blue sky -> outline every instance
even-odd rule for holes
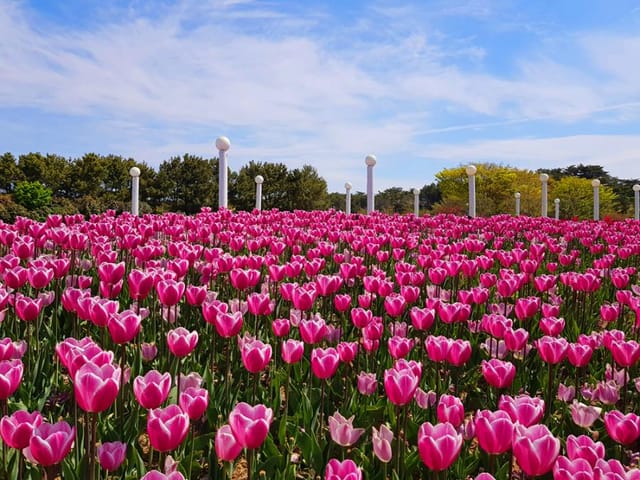
[[[92,0],[41,1],[0,0],[0,150],[18,154],[36,150],[76,157],[90,151],[129,156],[155,167],[172,156],[187,153],[215,156],[214,138],[223,134],[231,138],[230,165],[236,170],[251,160],[286,163],[291,168],[311,163],[328,182],[330,191],[341,191],[346,180],[357,190],[365,190],[365,155],[376,154],[375,190],[396,186],[410,188],[432,182],[438,170],[469,163],[489,161],[524,168],[561,167],[579,163],[603,165],[611,174],[625,178],[640,178],[640,5],[637,1],[555,0],[520,1],[512,0],[335,1],[225,0],[102,1]]]

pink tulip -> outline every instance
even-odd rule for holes
[[[375,393],[377,389],[377,379],[375,373],[367,373],[362,371],[358,374],[357,379],[357,387],[360,394],[367,396],[371,395]]]
[[[158,353],[158,347],[153,343],[149,343],[144,342],[140,346],[142,358],[144,362],[149,362],[153,361],[156,357]]]
[[[410,316],[413,327],[418,330],[426,330],[430,329],[434,322],[436,313],[434,309],[421,308],[413,306],[410,311]]]
[[[623,445],[629,445],[635,442],[640,436],[640,417],[634,413],[623,414],[623,413],[617,410],[608,411],[604,416],[604,421],[605,427],[609,435],[614,441]]]
[[[112,472],[118,469],[123,463],[126,457],[126,451],[127,447],[126,443],[115,441],[117,442],[106,442],[100,445],[97,450],[98,460],[102,468],[108,471]]]
[[[178,328],[171,330],[167,334],[167,344],[170,351],[175,357],[182,358],[187,356],[196,348],[198,341],[198,331],[193,331],[189,332],[188,330],[182,327],[178,327]]]
[[[425,341],[425,346],[429,359],[434,362],[442,362],[446,360],[448,351],[450,346],[452,342],[449,338],[442,336],[435,336],[429,335]]]
[[[152,447],[158,451],[162,452],[166,452],[174,450],[184,441],[187,435],[189,427],[189,418],[178,405],[172,404],[165,408],[149,409],[147,420],[147,432]]]
[[[272,321],[271,325],[273,333],[277,337],[286,337],[289,333],[291,328],[291,324],[289,319],[283,318],[279,318],[281,319],[276,319]]]
[[[273,311],[275,307],[275,301],[271,300],[271,299],[268,293],[256,293],[254,292],[247,296],[247,304],[249,313],[253,315],[270,315]]]
[[[348,419],[344,418],[337,410],[333,415],[328,418],[329,429],[332,440],[341,446],[346,447],[354,445],[359,439],[364,432],[364,428],[354,428],[353,423],[354,415]]]
[[[146,409],[152,409],[160,407],[168,397],[171,386],[171,375],[168,373],[162,374],[155,370],[151,370],[143,376],[139,376],[134,379],[133,385],[133,389],[136,399],[141,406]]]
[[[427,409],[436,404],[437,397],[436,392],[432,390],[428,392],[426,392],[418,386],[414,395],[414,399],[417,405],[422,409]]]
[[[173,306],[178,304],[184,294],[186,288],[184,282],[168,279],[166,280],[161,280],[156,286],[156,291],[158,295],[158,299],[163,306]]]
[[[78,404],[84,411],[96,413],[106,410],[113,404],[119,392],[121,378],[121,369],[109,363],[99,366],[93,363],[88,362],[78,369],[74,377],[74,387],[75,397]]]
[[[176,471],[166,474],[161,472],[157,470],[151,470],[144,475],[140,480],[185,480],[184,476],[180,472]]]
[[[337,345],[337,349],[341,362],[349,364],[352,363],[356,356],[358,351],[358,343],[354,342],[342,342]]]
[[[341,462],[334,458],[329,461],[326,467],[324,479],[327,480],[362,480],[363,477],[361,469],[352,460],[348,459]]]
[[[19,410],[8,416],[4,416],[0,421],[0,434],[4,442],[10,447],[16,449],[23,449],[27,447],[34,430],[42,423],[43,419],[41,414],[37,411],[30,413],[25,410]]]
[[[568,345],[567,354],[567,358],[571,364],[575,367],[583,367],[587,365],[591,359],[593,352],[593,348],[589,345],[585,345],[577,343],[572,343]]]
[[[44,467],[56,465],[62,462],[71,449],[74,441],[76,432],[75,427],[71,427],[67,422],[62,421],[54,424],[44,423],[35,428],[29,441],[29,445],[25,450],[25,456],[31,457],[36,462]]]
[[[47,268],[32,268],[27,269],[27,277],[30,284],[33,288],[37,290],[41,290],[48,286],[53,279],[54,275],[53,269]]]
[[[324,319],[320,318],[315,318],[307,320],[301,320],[299,324],[299,330],[302,341],[311,345],[318,343],[322,340],[327,330],[327,326]]]
[[[437,417],[439,422],[443,423],[447,422],[452,424],[456,429],[463,423],[465,414],[463,405],[460,399],[452,395],[444,394],[440,396],[437,407]]]
[[[259,340],[255,340],[250,342],[245,342],[242,347],[241,352],[242,360],[243,364],[248,371],[255,374],[265,369],[271,360],[272,353],[272,349],[271,345],[265,344]]]
[[[516,424],[515,428],[512,446],[513,454],[522,470],[528,475],[533,477],[543,475],[551,470],[560,450],[560,440],[554,437],[546,426],[541,424],[528,427]]]
[[[589,463],[593,468],[599,459],[604,459],[605,453],[605,448],[603,442],[596,442],[586,435],[582,435],[577,437],[573,435],[569,435],[566,440],[566,445],[567,455],[570,460],[583,459]]]
[[[561,362],[565,358],[568,347],[568,343],[566,339],[562,338],[557,338],[548,336],[544,336],[537,340],[535,343],[539,355],[543,361],[549,364],[556,364]]]
[[[584,428],[590,428],[593,424],[600,416],[602,408],[586,405],[575,400],[574,400],[570,408],[572,418],[575,424]]]
[[[326,379],[332,377],[335,373],[339,364],[339,355],[336,349],[331,347],[325,349],[321,348],[316,348],[312,350],[311,357],[311,366],[313,374],[320,379]]]
[[[499,410],[494,412],[487,410],[477,412],[475,419],[475,434],[478,440],[479,446],[490,455],[498,455],[504,453],[510,449],[513,433],[513,422],[507,413]]]
[[[140,333],[142,318],[137,314],[131,310],[126,310],[118,314],[111,316],[107,325],[110,335],[114,343],[121,345],[130,342]]]
[[[209,399],[209,394],[207,390],[203,388],[194,387],[190,387],[180,392],[179,404],[183,411],[188,415],[191,420],[196,420],[202,417],[208,407]]]
[[[463,442],[463,438],[450,423],[441,423],[434,426],[428,422],[424,422],[418,430],[418,448],[420,457],[425,465],[430,469],[436,471],[442,471],[447,469],[453,464],[460,454]]]
[[[6,400],[13,395],[20,385],[23,375],[24,367],[22,361],[18,359],[13,359],[11,360],[4,360],[0,361],[0,400]]]
[[[514,423],[517,422],[526,427],[528,427],[540,421],[544,413],[545,401],[537,397],[531,397],[525,394],[514,397],[502,395],[499,401],[499,409],[507,412]]]
[[[509,387],[513,382],[516,372],[515,366],[510,362],[497,359],[491,359],[487,361],[482,361],[481,365],[482,375],[489,385],[500,389]]]
[[[518,351],[522,351],[525,347],[529,338],[529,332],[524,329],[520,328],[516,330],[510,329],[506,329],[504,335],[504,340],[506,345],[509,350],[513,352]]]
[[[202,306],[207,296],[207,286],[205,285],[197,286],[199,285],[189,285],[186,287],[185,296],[188,304],[192,306]]]
[[[640,358],[640,344],[633,340],[628,341],[612,341],[609,346],[609,349],[615,362],[622,367],[632,367]]]
[[[571,402],[575,398],[576,392],[575,386],[572,385],[568,386],[563,385],[565,384],[559,383],[557,397],[561,401],[567,403]]]
[[[394,435],[391,429],[384,424],[383,423],[378,431],[375,427],[372,427],[372,439],[373,451],[376,457],[382,462],[387,463],[391,461],[392,457],[392,444]]]
[[[15,300],[14,305],[16,315],[21,320],[29,322],[37,319],[42,311],[43,303],[41,299],[37,298],[35,299],[19,294]]]
[[[230,425],[226,424],[217,430],[214,443],[217,457],[222,461],[233,462],[242,451],[242,446],[237,441],[231,429]]]
[[[301,360],[304,353],[304,346],[303,342],[293,339],[287,339],[281,346],[281,351],[282,357],[285,363],[292,364],[297,363]]]
[[[130,297],[134,300],[144,300],[149,294],[154,285],[154,280],[152,275],[141,270],[132,270],[127,277],[127,281],[129,288]]]
[[[394,360],[406,357],[410,353],[413,348],[414,344],[414,340],[409,338],[397,336],[389,337],[388,344],[389,353]]]
[[[241,269],[234,269],[230,271],[230,279],[231,285],[235,288],[239,290],[243,290],[255,287],[258,283],[260,279],[260,272],[254,269],[243,270]]]
[[[273,413],[272,409],[260,404],[253,406],[243,402],[239,402],[233,409],[229,416],[229,424],[236,440],[242,448],[251,449],[255,449],[260,447],[267,437],[271,423],[273,419]]]

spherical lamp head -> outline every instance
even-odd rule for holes
[[[223,136],[221,136],[217,138],[215,143],[216,147],[219,151],[227,151],[230,147],[230,141],[227,137]]]
[[[474,165],[468,165],[465,169],[467,175],[470,176],[474,176],[477,172],[477,167]]]
[[[258,184],[262,184],[264,181],[264,177],[260,175],[257,175],[255,178],[255,183]]]
[[[634,192],[640,192],[640,184],[634,184],[632,188]]]
[[[591,183],[593,188],[597,188],[600,187],[601,183],[599,179],[593,179]]]
[[[133,166],[135,167],[130,168],[129,173],[131,177],[139,177],[141,174],[141,170],[137,167]]]
[[[540,175],[540,179],[542,183],[548,182],[549,178],[549,175],[545,173],[543,173]]]
[[[515,198],[518,199],[522,198],[521,197],[521,196],[520,192],[516,192],[515,194]]]
[[[351,190],[353,186],[351,182],[346,182],[344,185],[345,189],[348,191],[350,191]]]
[[[376,155],[368,154],[365,159],[365,163],[368,167],[372,167],[376,165],[377,161],[377,160],[375,156]]]

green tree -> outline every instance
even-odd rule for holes
[[[90,197],[94,199],[99,198],[104,189],[104,185],[107,172],[106,166],[103,157],[94,153],[87,153],[81,157],[72,161],[69,168],[69,175],[65,183],[65,188],[68,192],[70,198]]]
[[[442,193],[437,183],[433,182],[429,184],[425,184],[420,190],[419,198],[419,202],[420,210],[430,210],[434,205],[442,200]]]
[[[6,193],[11,193],[19,181],[25,180],[25,176],[18,166],[16,159],[12,154],[8,152],[0,156],[0,190]]]
[[[256,191],[255,176],[260,175],[265,179],[262,188],[262,209],[281,208],[285,208],[287,199],[288,179],[289,173],[286,164],[278,163],[259,162],[251,161],[240,169],[237,175],[233,177],[230,183],[230,202],[237,210],[251,211],[255,206],[256,201],[255,197]]]
[[[160,201],[167,204],[171,210],[184,212],[189,214],[198,212],[202,206],[217,206],[217,179],[217,159],[207,160],[201,157],[186,154],[182,157],[173,157],[160,165],[156,179],[156,187],[161,194]]]
[[[571,218],[575,217],[583,219],[588,219],[593,217],[593,188],[589,179],[569,176],[565,176],[554,182],[550,182],[549,187],[550,192],[549,196],[550,204],[549,212],[553,211],[551,207],[554,198],[560,198],[560,214],[561,218]],[[600,217],[616,214],[615,208],[616,196],[612,189],[607,185],[601,185],[599,192],[600,206]]]
[[[375,206],[376,210],[387,213],[408,213],[413,211],[413,193],[410,191],[406,191],[399,187],[392,187],[377,193],[375,199]]]
[[[286,202],[288,210],[315,210],[326,209],[328,205],[327,183],[318,173],[316,169],[309,165],[304,165],[302,168],[291,170],[288,175],[287,202]]]
[[[51,199],[52,195],[51,190],[42,185],[39,181],[23,181],[16,184],[14,195],[15,202],[29,210],[35,210],[47,206],[51,203]]]

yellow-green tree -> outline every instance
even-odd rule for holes
[[[577,217],[581,219],[588,219],[593,217],[593,188],[590,179],[567,176],[554,181],[551,181],[549,185],[549,211],[551,216],[553,211],[553,199],[560,198],[560,218],[570,218]],[[616,196],[611,187],[606,185],[601,185],[599,190],[600,210],[600,217],[616,215],[615,204]]]

